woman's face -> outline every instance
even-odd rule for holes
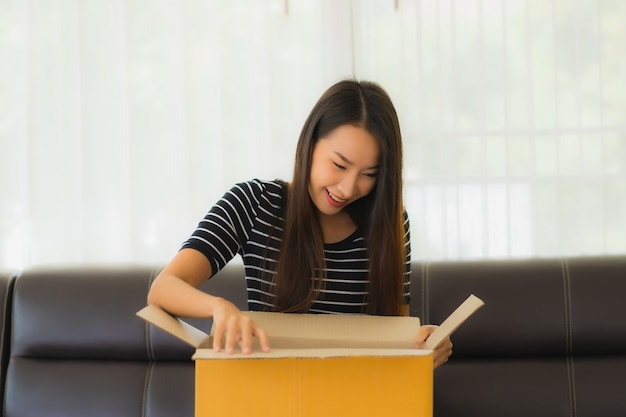
[[[344,125],[335,129],[327,136],[318,140],[313,151],[309,187],[309,194],[314,204],[321,213],[328,215],[335,215],[352,202],[369,194],[375,185],[379,168],[379,158],[380,150],[376,138],[363,128],[350,125]]]

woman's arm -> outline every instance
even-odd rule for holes
[[[213,305],[214,297],[197,289],[202,283],[212,276],[212,268],[205,256],[193,249],[181,249],[167,266],[161,271],[152,284],[148,294],[148,303],[160,307],[174,315],[178,316],[203,318],[213,316]]]
[[[252,351],[252,337],[258,337],[263,351],[269,351],[269,343],[267,334],[237,308],[234,304],[223,298],[214,296],[197,289],[201,284],[212,275],[211,264],[204,255],[193,249],[182,249],[160,273],[156,278],[149,291],[147,300],[148,304],[155,305],[174,315],[185,317],[207,318],[212,317],[214,325],[214,349],[220,351],[223,342],[227,352],[233,352],[237,343],[245,354]]]

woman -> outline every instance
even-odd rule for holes
[[[393,104],[384,90],[375,83],[343,80],[330,87],[314,106],[302,129],[297,147],[292,182],[254,180],[236,185],[220,199],[204,218],[179,252],[154,281],[148,296],[148,303],[157,305],[175,315],[186,317],[213,317],[215,348],[232,352],[237,343],[245,354],[251,351],[252,338],[257,336],[264,351],[269,351],[268,335],[229,301],[200,291],[197,287],[218,271],[238,253],[243,257],[250,310],[293,312],[392,315],[408,315],[410,259],[409,223],[402,201],[402,145],[399,124]],[[452,344],[448,337],[435,351],[435,366],[445,363],[451,353]],[[422,326],[417,333],[416,347],[420,348],[435,326]]]

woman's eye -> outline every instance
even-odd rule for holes
[[[367,173],[364,175],[370,178],[376,178],[378,174],[379,173]]]
[[[346,169],[345,168],[345,166],[343,166],[335,162],[332,163],[338,168],[342,170]]]

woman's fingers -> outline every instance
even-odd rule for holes
[[[221,352],[222,342],[223,338],[226,331],[224,323],[214,318],[213,323],[213,350],[217,352]]]
[[[238,342],[241,349],[242,353],[246,354],[252,352],[252,324],[250,319],[242,321],[241,325],[241,329]]]
[[[234,318],[230,318],[227,323],[227,326],[225,342],[225,349],[228,354],[233,353],[235,349],[235,345],[241,336],[241,324]]]
[[[447,362],[452,353],[452,349],[453,345],[449,336],[448,336],[434,349],[433,354],[435,368]],[[423,325],[418,330],[416,338],[416,347],[419,349],[424,349],[426,340],[437,327],[433,325]]]
[[[448,336],[434,351],[434,366],[435,368],[447,362],[452,353],[453,344]]]
[[[268,352],[270,349],[268,335],[246,315],[240,313],[224,318],[214,317],[213,344],[214,351],[218,352],[222,350],[222,345],[226,353],[233,353],[238,345],[242,353],[247,354],[253,352],[253,341],[255,337],[259,339],[262,352]]]
[[[257,337],[259,341],[261,346],[261,350],[264,352],[269,352],[270,348],[269,337],[266,332],[255,324],[253,326],[254,332],[253,330],[253,335]]]
[[[416,347],[419,349],[424,349],[425,347],[425,342],[428,337],[436,328],[436,326],[430,325],[422,325],[418,330],[416,338]]]

